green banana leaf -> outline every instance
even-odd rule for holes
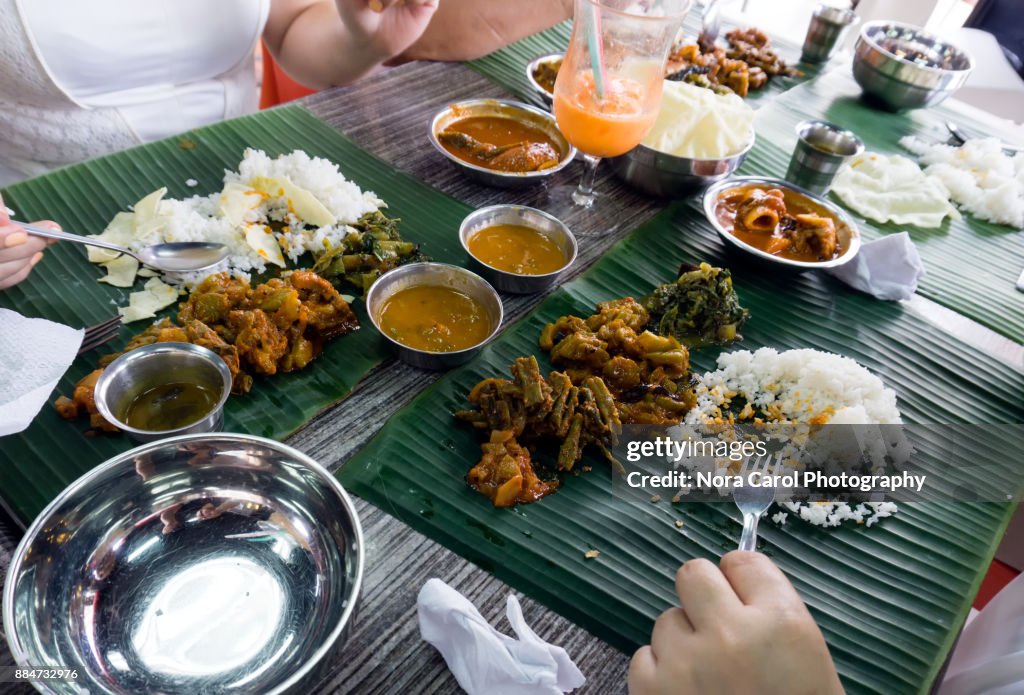
[[[484,57],[467,63],[470,67],[523,100],[544,108],[550,106],[535,90],[526,76],[526,66],[537,57],[565,52],[571,32],[571,22],[564,22],[548,30],[532,35]],[[800,48],[780,43],[776,47],[782,57],[803,72],[803,76],[775,78],[760,90],[751,91],[747,97],[747,102],[756,108],[770,102],[781,94],[818,74],[821,68],[817,65],[798,63]],[[699,13],[691,11],[684,22],[684,33],[687,40],[694,40],[702,28]],[[728,28],[723,28],[720,43],[724,42],[724,33]]]
[[[627,652],[648,641],[654,618],[674,603],[673,576],[681,561],[696,557],[715,558],[737,546],[741,523],[734,504],[678,504],[613,489],[606,463],[584,459],[594,470],[564,480],[558,492],[534,504],[499,510],[467,487],[463,477],[480,456],[481,435],[451,417],[480,378],[505,375],[516,356],[537,354],[544,372],[551,367],[536,345],[542,325],[565,314],[588,315],[598,301],[645,294],[658,283],[674,278],[679,262],[702,260],[732,268],[736,289],[752,316],[737,347],[816,348],[850,356],[871,369],[896,391],[906,423],[1024,423],[1024,373],[941,332],[898,304],[876,301],[815,273],[785,275],[729,255],[694,203],[678,203],[613,248],[584,275],[555,292],[531,314],[507,330],[473,362],[448,374],[393,417],[377,437],[339,471],[340,480],[351,490]],[[953,642],[1013,509],[1007,503],[904,503],[898,514],[873,526],[824,530],[791,520],[785,527],[763,524],[763,548],[794,582],[824,633],[848,693],[926,693]],[[970,444],[958,440],[951,426],[941,426],[926,442],[916,442],[925,471],[946,488],[973,474],[946,466],[948,453]],[[993,428],[990,456],[1010,456],[1021,443],[1021,427]],[[709,369],[720,350],[694,352],[695,369]],[[1003,481],[1008,491],[1020,485],[1020,474]],[[601,552],[595,559],[584,558],[590,548]]]
[[[898,231],[907,231],[919,249],[926,271],[918,292],[1018,342],[1024,342],[1024,294],[1014,288],[1024,260],[1024,233],[1016,229],[983,221],[965,212],[962,220],[946,220],[939,229],[927,229],[865,221],[860,226],[865,239],[875,239]],[[861,91],[845,66],[799,87],[759,111],[757,122],[758,141],[739,173],[785,176],[796,137],[796,124],[808,118],[823,118],[853,130],[863,139],[869,151],[915,157],[899,146],[898,141],[905,135],[913,134],[930,141],[945,142],[949,136],[944,123],[951,120],[998,137],[1001,131],[989,119],[983,124],[977,122],[973,111],[952,100],[938,107],[895,114],[872,108],[859,99]]]
[[[71,167],[7,188],[3,199],[23,219],[55,219],[70,231],[85,234],[101,232],[113,215],[160,186],[168,186],[171,198],[220,191],[224,169],[235,169],[247,147],[261,148],[272,156],[298,149],[337,162],[345,176],[390,203],[389,214],[402,218],[403,237],[419,243],[436,260],[461,263],[465,257],[454,232],[469,209],[365,152],[301,107],[285,107],[238,119]],[[368,321],[361,301],[354,303],[363,329],[330,343],[318,360],[301,372],[258,379],[251,393],[230,399],[225,412],[227,429],[280,439],[300,428],[319,412],[340,400],[389,353]],[[0,496],[20,520],[28,522],[66,485],[102,461],[134,446],[125,435],[85,437],[86,422],[63,422],[47,405],[25,433],[0,438]],[[128,291],[95,282],[104,272],[86,261],[84,247],[64,242],[50,248],[27,282],[0,294],[0,306],[74,326],[87,326],[116,315],[116,306],[125,306]],[[56,391],[70,395],[74,383],[94,368],[99,355],[116,350],[149,324],[141,322],[123,327],[118,340],[76,359]],[[188,179],[199,183],[189,188]]]

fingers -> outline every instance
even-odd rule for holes
[[[0,227],[7,226],[10,222],[10,218],[3,200],[2,196],[0,196]]]
[[[645,646],[636,651],[631,660],[627,680],[629,694],[634,695],[653,692],[656,681],[656,663],[654,655],[650,646]]]
[[[768,558],[760,553],[747,551],[733,551],[722,557],[720,565],[721,571],[741,601],[746,605],[762,604],[767,605],[797,602],[802,605],[802,601],[792,585],[780,569]]]
[[[55,231],[61,231],[62,229],[61,225],[54,221],[50,220],[43,220],[32,223],[37,226]],[[55,239],[46,239],[47,245],[57,244],[59,240]]]
[[[6,289],[19,283],[26,279],[31,272],[32,268],[42,259],[42,253],[38,251],[28,262],[22,261],[17,264],[0,264],[0,290]]]
[[[663,612],[656,621],[652,633],[650,647],[655,659],[661,658],[677,653],[683,648],[682,644],[687,636],[694,634],[694,628],[683,609],[678,607],[674,607]]]
[[[722,620],[725,615],[742,607],[741,602],[730,583],[719,569],[711,561],[701,559],[687,561],[676,573],[676,590],[686,615],[695,630],[699,631]]]
[[[372,12],[381,13],[392,7],[413,7],[422,6],[431,7],[436,6],[438,0],[369,0],[368,7]]]
[[[32,236],[12,226],[5,229],[0,229],[0,263],[30,258],[35,254],[43,250],[47,245],[44,238]]]

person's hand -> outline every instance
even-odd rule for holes
[[[650,644],[637,651],[630,664],[628,680],[630,695],[686,695],[702,693],[757,693],[761,695],[828,695],[844,693],[822,634],[791,583],[777,566],[762,554],[736,550],[722,557],[720,568],[703,558],[686,562],[676,574],[676,589],[682,606],[669,609],[656,620]]]
[[[35,265],[42,259],[43,251],[48,244],[48,240],[28,234],[10,220],[3,203],[0,198],[0,290],[8,288],[26,279]],[[56,223],[47,221],[35,223],[44,226],[59,229]]]
[[[382,62],[395,58],[415,42],[423,33],[437,8],[439,0],[336,0],[338,11],[343,21],[356,40],[362,42],[364,46]]]

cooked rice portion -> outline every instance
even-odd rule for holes
[[[231,253],[221,264],[203,271],[164,276],[167,281],[178,286],[193,287],[210,275],[225,271],[240,279],[249,280],[252,272],[262,273],[270,266],[294,265],[305,252],[326,250],[340,243],[361,215],[379,210],[385,204],[373,193],[364,191],[343,176],[336,163],[298,151],[272,158],[261,150],[247,149],[237,171],[225,171],[223,190],[204,196],[195,196],[181,200],[164,198],[165,188],[153,193],[137,203],[131,212],[119,213],[100,237],[136,249],[162,242],[203,241],[225,244]],[[90,257],[95,262],[109,262],[110,258]]]
[[[902,423],[894,392],[874,374],[850,358],[811,349],[780,351],[770,348],[762,348],[754,352],[738,351],[722,354],[717,361],[718,369],[698,377],[697,406],[687,416],[686,425],[698,428],[702,425],[746,421],[799,425],[897,425]],[[851,504],[841,501],[814,502],[779,500],[780,510],[770,517],[776,524],[785,524],[790,513],[813,525],[833,528],[847,521],[869,526],[897,512],[897,505],[889,501]],[[902,440],[887,452],[895,461],[904,461],[910,454],[909,444]],[[782,463],[798,465],[799,448],[790,443],[786,449],[792,457]],[[738,415],[730,409],[736,400],[745,403]],[[712,472],[726,472],[721,467]]]
[[[824,424],[899,424],[901,420],[894,392],[886,387],[878,377],[852,359],[843,356],[811,349],[803,349],[780,352],[771,348],[762,348],[754,352],[736,351],[722,354],[718,359],[718,369],[700,376],[697,389],[698,405],[688,416],[687,424],[728,420],[726,411],[734,398],[740,396],[752,406],[751,411],[760,411],[776,422]]]
[[[1000,141],[994,138],[972,139],[960,147],[930,143],[913,136],[906,136],[900,140],[900,145],[918,156],[926,174],[943,185],[953,201],[978,218],[1024,230],[1024,155],[1009,156],[1004,153]]]

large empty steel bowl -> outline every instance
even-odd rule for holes
[[[255,437],[221,433],[183,436],[147,444],[108,461],[70,485],[33,523],[12,560],[4,592],[4,622],[8,642],[20,669],[75,669],[77,678],[41,683],[49,693],[275,693],[301,690],[328,660],[336,659],[359,592],[363,568],[363,547],[360,526],[350,499],[332,475],[312,459],[283,444]]]

